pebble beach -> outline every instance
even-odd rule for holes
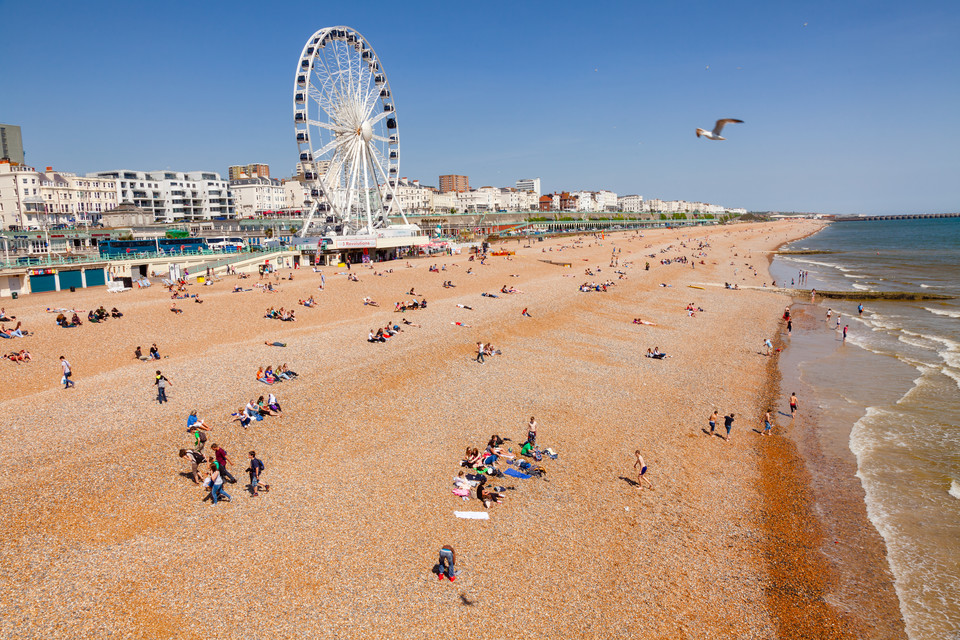
[[[516,255],[488,257],[486,265],[457,254],[352,267],[360,282],[347,281],[344,268],[324,267],[325,288],[311,268],[280,270],[274,291],[231,292],[262,281],[226,276],[211,286],[189,285],[205,301],[176,300],[183,314],[170,313],[170,293],[159,286],[113,294],[102,288],[22,297],[6,307],[34,336],[4,342],[5,349],[30,349],[33,363],[0,362],[0,453],[6,461],[0,505],[0,638],[358,638],[455,636],[573,638],[906,638],[881,540],[858,555],[874,595],[872,609],[850,611],[834,595],[836,568],[824,559],[808,472],[794,442],[805,422],[776,414],[773,438],[759,436],[766,408],[783,410],[776,357],[763,356],[763,339],[789,349],[778,320],[791,298],[773,291],[767,267],[772,250],[819,230],[820,222],[806,220],[690,229],[666,229],[494,244]],[[489,507],[450,493],[466,447],[482,447],[494,432],[518,450],[531,415],[539,422],[537,444],[557,451],[544,479],[497,479],[510,487],[503,503]],[[176,452],[190,444],[185,419],[194,408],[212,429],[208,436],[235,460],[230,502],[210,505]],[[119,307],[125,317],[61,330],[47,307],[87,309]],[[284,413],[241,428],[230,414],[268,391],[277,395]],[[253,499],[244,489],[249,449],[265,461],[270,492]],[[452,584],[429,572],[442,545],[455,547],[460,577]],[[300,377],[268,387],[254,379],[258,367],[286,363]],[[712,410],[737,414],[729,443],[705,431]],[[405,318],[414,323],[382,345],[367,343],[368,331]],[[633,451],[642,451],[655,490],[634,487]],[[411,287],[429,301],[428,309],[394,313]],[[58,356],[72,362],[76,389],[62,389]],[[267,307],[296,309],[296,323],[265,319]],[[156,403],[155,370],[169,377],[168,404]],[[142,363],[132,353],[154,342],[164,358]],[[502,354],[474,362],[476,342],[492,343]],[[580,283],[613,280],[607,292],[581,292]],[[490,520],[458,519],[454,511],[488,511]],[[662,360],[642,357],[653,346],[670,355]],[[850,520],[870,525],[853,504]],[[660,259],[684,257],[690,262],[662,265]],[[524,293],[499,294],[504,284]],[[314,309],[296,302],[313,295]]]

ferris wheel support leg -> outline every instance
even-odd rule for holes
[[[368,156],[365,145],[362,149],[362,156],[361,160],[363,167],[363,174],[365,198],[365,210],[367,222],[368,233],[373,233],[373,225],[370,207],[370,195],[368,171],[367,162],[368,164]]]
[[[304,221],[302,228],[298,236],[302,238],[305,237],[307,231],[319,206],[319,203],[315,201],[312,205],[309,212],[307,217]]]

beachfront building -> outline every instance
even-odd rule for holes
[[[515,186],[518,191],[523,191],[533,193],[539,198],[541,194],[541,180],[538,176],[537,178],[517,180]]]
[[[89,179],[72,173],[55,171],[49,166],[43,173],[29,166],[0,161],[0,220],[4,229],[44,229],[60,225],[89,225],[98,223],[101,214],[118,206],[116,181],[108,179]]]
[[[0,124],[0,160],[5,160],[12,164],[23,165],[25,163],[21,129],[18,125]]]
[[[117,184],[118,201],[129,202],[154,215],[155,222],[166,223],[181,221],[233,218],[235,214],[228,183],[215,172],[193,172],[114,170],[86,174],[88,178],[112,178]]]
[[[40,185],[41,175],[32,167],[19,164],[13,164],[6,160],[0,160],[0,223],[4,230],[25,228],[23,220],[28,208],[34,213],[39,212],[42,201],[40,197]],[[32,197],[31,204],[26,203]]]
[[[451,174],[439,176],[439,190],[441,193],[454,192],[462,192],[469,191],[470,189],[468,176]]]
[[[98,223],[102,213],[118,207],[116,181],[109,179],[91,179],[71,173],[54,171],[52,167],[47,167],[40,180],[40,196],[43,202],[43,220],[35,222],[28,217],[25,223],[29,226],[37,225],[48,228],[55,225],[86,226]]]
[[[236,214],[241,217],[248,217],[281,211],[287,209],[287,191],[283,182],[279,180],[266,177],[251,177],[249,178],[230,179],[229,186],[234,203]],[[291,181],[300,186],[302,192],[302,185],[295,181]]]
[[[269,165],[261,163],[255,163],[244,165],[233,165],[228,168],[228,180],[231,181],[243,178],[270,178],[270,172]]]
[[[633,195],[622,196],[617,198],[617,210],[625,212],[641,212],[643,209],[643,197],[640,195],[631,194]]]

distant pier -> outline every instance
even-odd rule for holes
[[[935,214],[912,214],[890,215],[862,216],[839,216],[834,220],[837,222],[871,221],[901,220],[910,219],[945,218],[955,218],[960,217],[960,213],[939,213]]]

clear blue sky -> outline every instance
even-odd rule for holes
[[[0,63],[0,122],[22,125],[28,164],[81,172],[121,168],[226,171],[227,165],[267,161],[274,176],[289,176],[296,162],[291,99],[294,72],[304,41],[318,28],[345,23],[363,33],[380,55],[395,95],[401,138],[401,174],[436,186],[439,173],[467,174],[472,185],[512,186],[517,178],[540,176],[545,191],[604,188],[653,198],[697,200],[751,209],[882,213],[960,210],[960,1],[833,0],[798,3],[747,1],[398,3],[202,2],[125,3],[0,2],[3,57]],[[746,124],[728,126],[725,143],[695,138],[695,127],[710,128],[718,117],[737,117]]]

